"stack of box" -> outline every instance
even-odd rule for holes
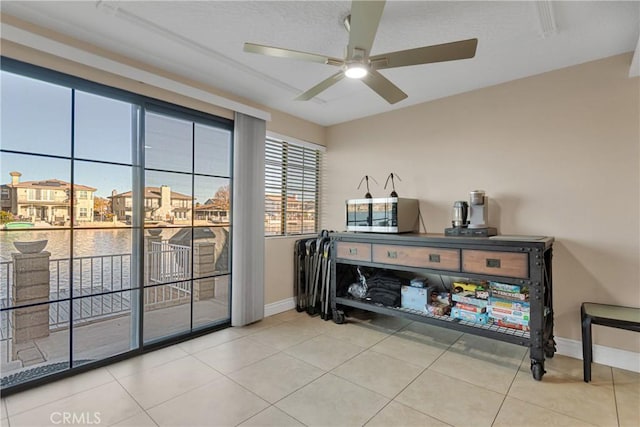
[[[489,319],[487,312],[488,300],[485,298],[479,298],[479,296],[485,296],[484,288],[478,287],[481,293],[480,295],[475,291],[468,290],[453,294],[452,299],[455,305],[451,308],[451,317],[462,320],[483,324],[487,324]],[[469,284],[466,284],[465,288],[469,289]]]
[[[447,292],[439,292],[435,289],[431,291],[430,302],[428,303],[426,308],[429,314],[440,316],[445,316],[449,314],[451,309],[451,294]]]
[[[526,331],[529,331],[530,308],[528,288],[517,285],[506,284],[497,282],[490,282],[490,291],[489,304],[487,307],[487,312],[493,324],[504,327]]]

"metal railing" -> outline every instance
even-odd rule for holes
[[[171,244],[167,241],[151,242],[151,249],[148,253],[148,258],[149,280],[154,283],[163,283],[187,280],[191,278],[191,248],[186,246]]]
[[[68,327],[72,317],[74,324],[91,322],[131,311],[131,292],[138,292],[136,288],[132,289],[136,281],[131,281],[131,254],[110,254],[73,258],[73,262],[69,259],[51,259],[49,266],[50,289],[49,294],[49,322],[51,330]],[[191,295],[191,250],[189,246],[174,245],[164,242],[152,242],[151,250],[147,252],[147,264],[149,284],[173,282],[166,285],[147,288],[145,292],[145,306],[164,306],[182,302]],[[0,327],[0,340],[10,339],[12,335],[10,309],[15,304],[12,300],[13,276],[13,261],[2,261],[0,265],[0,308],[5,309],[1,312]],[[73,264],[73,283],[70,285],[70,268]]]

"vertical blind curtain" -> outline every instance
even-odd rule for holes
[[[232,261],[232,303],[231,320],[232,326],[242,326],[264,318],[264,184],[266,121],[236,112],[235,119],[233,158]]]

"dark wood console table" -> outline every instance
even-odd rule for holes
[[[530,351],[532,376],[539,381],[544,373],[544,359],[553,357],[555,350],[553,330],[552,275],[552,237],[522,236],[470,237],[446,237],[442,235],[417,234],[331,233],[331,278],[330,299],[334,322],[339,324],[345,322],[344,307],[352,307],[427,323],[529,347]],[[338,286],[339,276],[346,266],[362,266],[382,269],[412,272],[419,275],[437,275],[479,281],[492,281],[529,287],[530,310],[529,331],[522,331],[490,324],[479,324],[397,307],[390,307],[361,300],[349,296],[343,286]]]

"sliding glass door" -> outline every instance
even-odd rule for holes
[[[195,120],[189,116],[166,110],[153,111],[148,108],[145,115],[145,167],[144,171],[145,191],[145,235],[144,253],[146,268],[144,287],[145,318],[144,323],[144,343],[153,342],[173,334],[177,334],[229,320],[229,285],[230,263],[229,254],[230,238],[231,130],[220,128],[202,119]]]
[[[229,324],[230,247],[232,122],[3,58],[1,75],[2,105],[0,152],[0,352],[2,367],[1,390],[17,388],[44,378],[143,351],[146,346]]]

